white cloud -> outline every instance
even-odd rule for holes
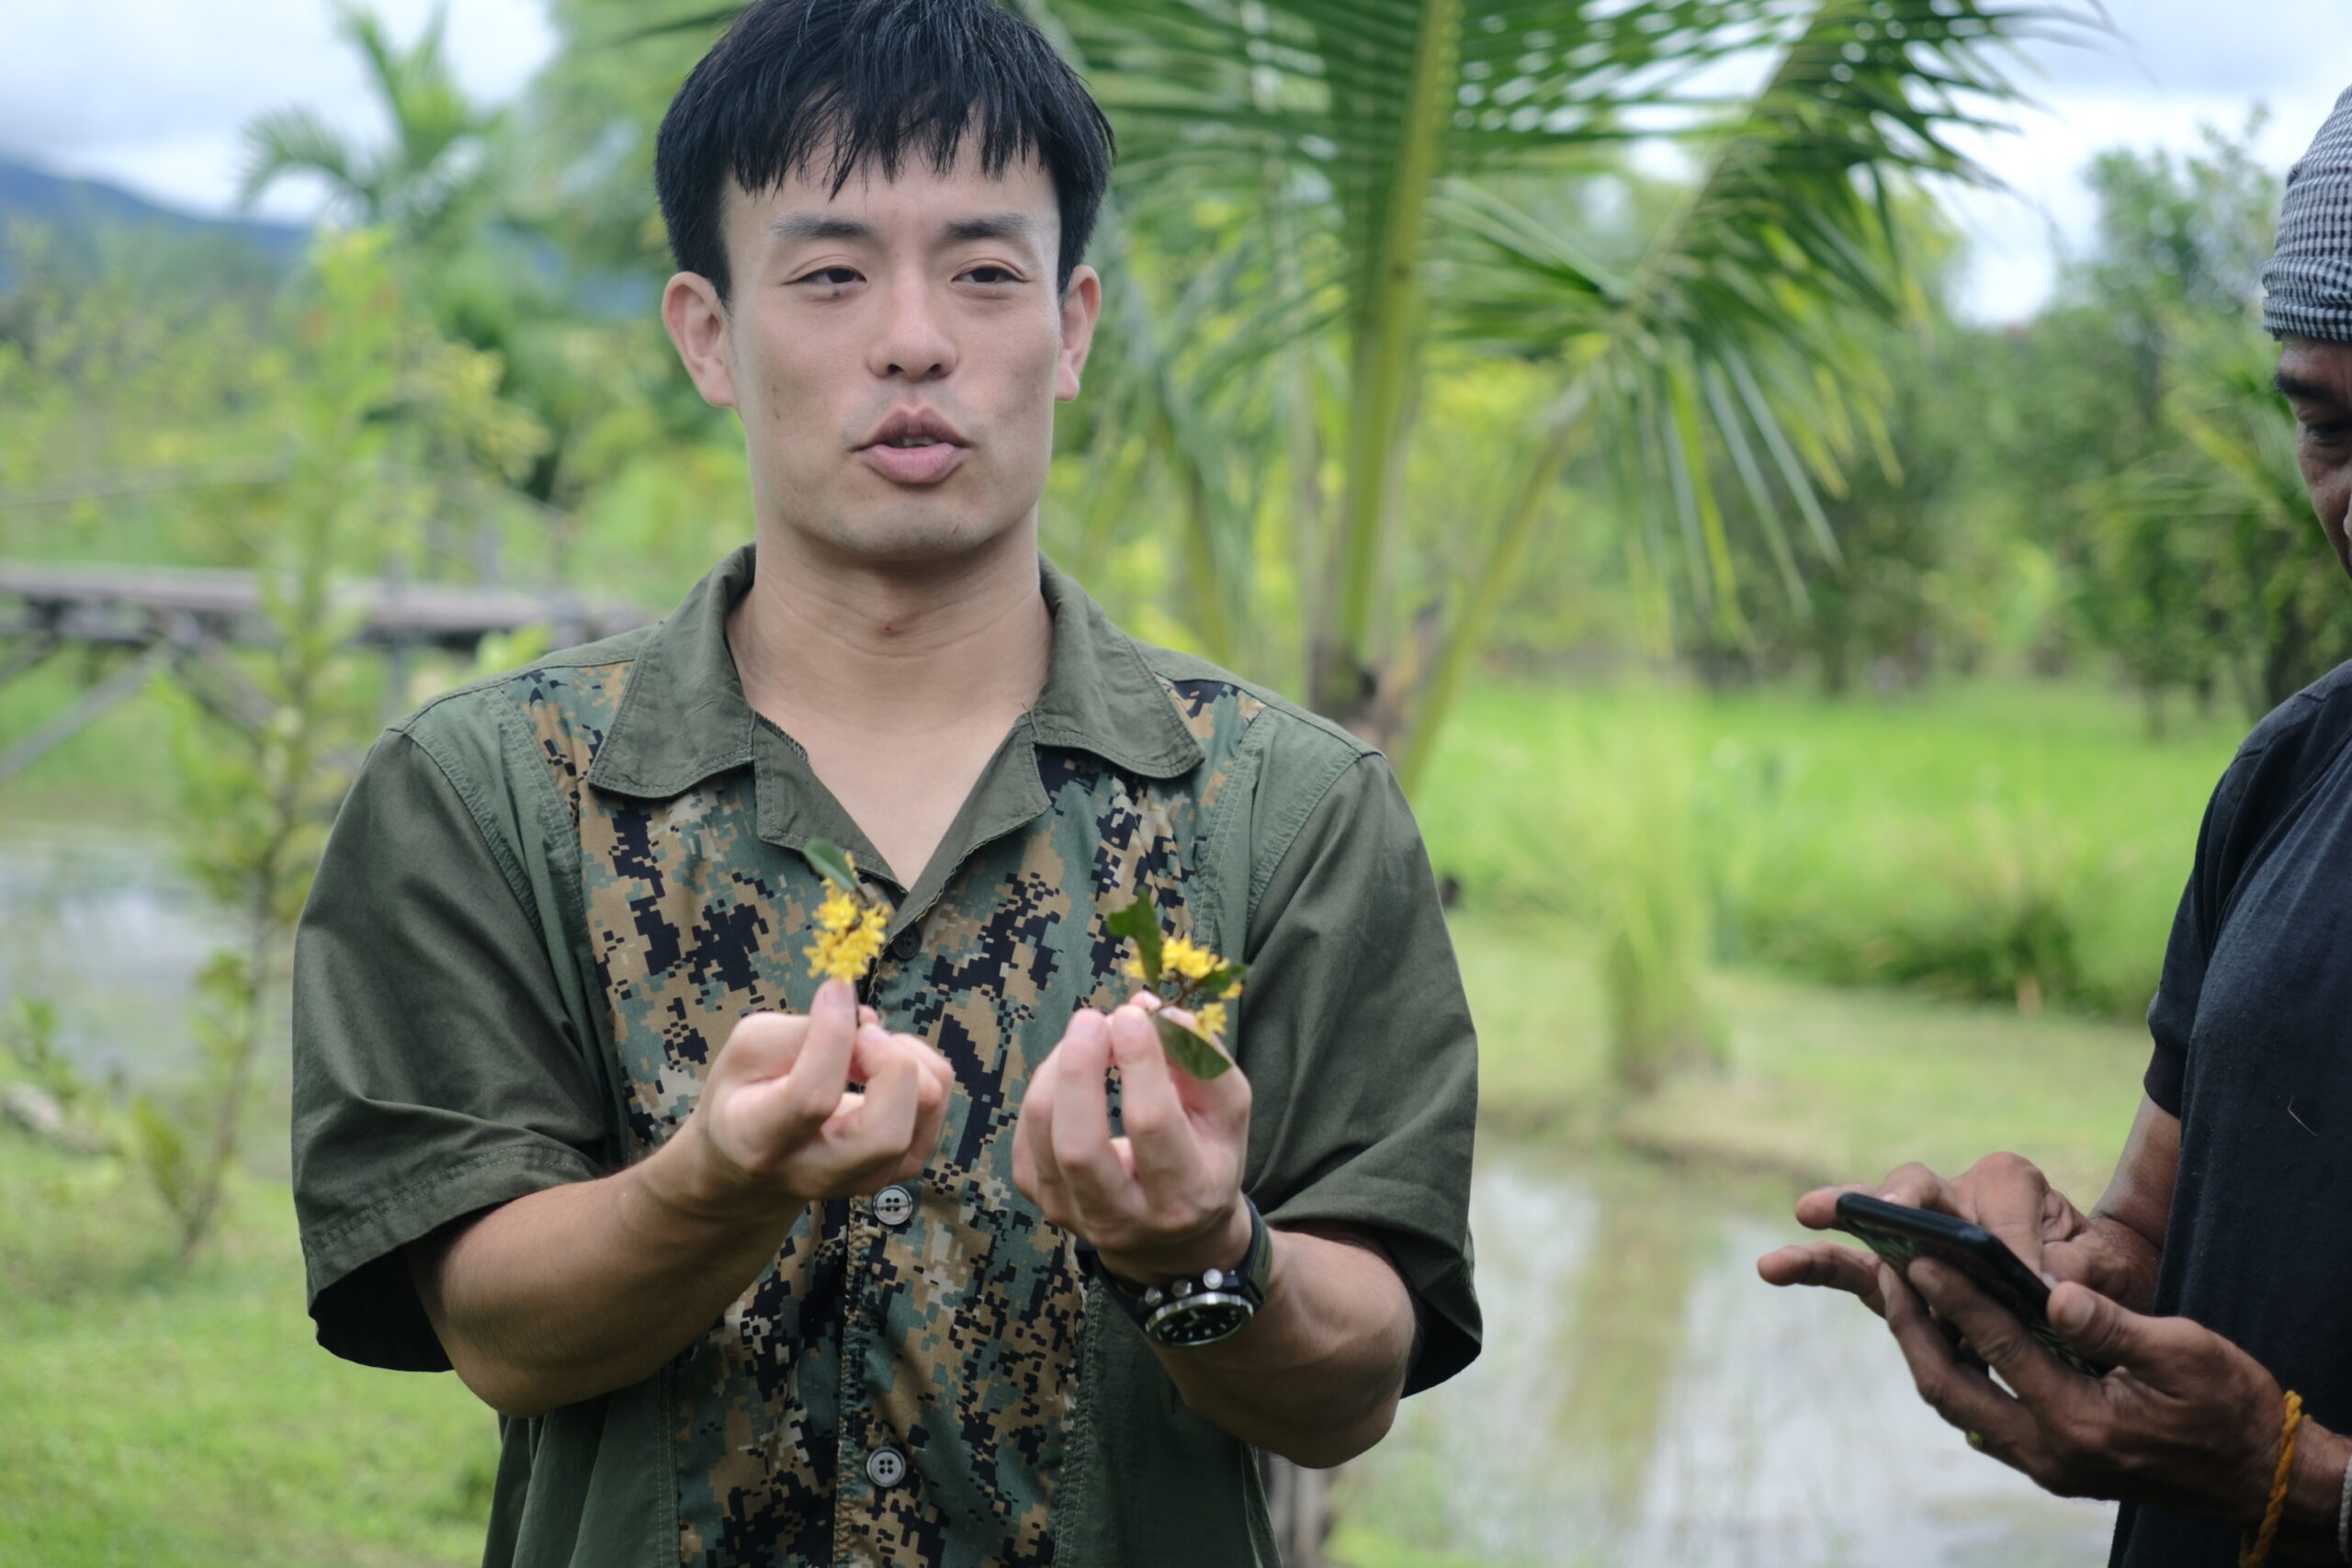
[[[2255,144],[2262,160],[2281,172],[2301,154],[2352,76],[2352,4],[2298,5],[2291,26],[2245,0],[2109,0],[2109,14],[2125,37],[2089,47],[2035,46],[2023,84],[2044,107],[2018,116],[2016,134],[1972,138],[1967,146],[2014,194],[1961,193],[1953,201],[1973,245],[1960,308],[1973,319],[1998,323],[2028,316],[2049,296],[2060,248],[2081,250],[2090,239],[2097,212],[2080,176],[2093,155],[2117,146],[2194,151],[2204,125],[2237,131],[2256,101],[2267,105],[2270,118]]]
[[[1960,195],[1955,201],[1974,243],[1962,308],[1977,320],[2006,321],[2028,315],[2047,295],[2054,272],[2053,243],[2083,245],[2094,214],[2078,175],[2094,152],[2119,145],[2194,148],[2200,122],[2236,128],[2256,98],[2274,111],[2259,151],[2280,170],[2297,156],[2352,73],[2352,0],[2107,0],[2122,39],[2084,47],[2036,46],[2027,83],[2048,110],[2020,116],[2018,134],[1978,139],[1971,147],[2016,196]],[[164,202],[201,210],[225,210],[234,192],[240,126],[262,108],[303,102],[364,134],[379,126],[352,52],[334,37],[324,0],[0,0],[0,149],[53,168],[110,178]],[[512,97],[552,52],[556,41],[541,0],[458,0],[451,5],[450,46],[457,73],[470,92],[492,101]],[[432,0],[376,0],[399,39],[410,39],[430,13]],[[270,210],[291,217],[316,211],[317,191],[288,185],[272,196]]]
[[[332,13],[322,0],[120,0],[96,6],[85,0],[7,0],[0,28],[0,150],[55,170],[107,178],[170,205],[203,211],[225,210],[232,200],[239,164],[239,130],[254,113],[282,105],[305,104],[359,134],[374,134],[381,125],[353,50],[334,34]],[[490,102],[510,99],[551,54],[557,42],[542,0],[465,0],[449,7],[448,47],[454,71],[469,92]],[[414,37],[432,13],[432,0],[375,0],[375,8],[402,44]],[[268,205],[281,216],[308,216],[317,209],[317,192],[288,186]]]

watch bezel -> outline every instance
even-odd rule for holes
[[[1181,1278],[1136,1290],[1102,1266],[1098,1251],[1082,1240],[1077,1245],[1081,1269],[1101,1282],[1152,1344],[1180,1348],[1213,1344],[1245,1328],[1265,1299],[1264,1275],[1271,1257],[1271,1235],[1261,1213],[1245,1193],[1243,1200],[1251,1221],[1250,1245],[1241,1262],[1233,1269],[1209,1269],[1196,1278]]]
[[[1168,1301],[1148,1314],[1142,1323],[1143,1333],[1154,1342],[1179,1348],[1192,1348],[1214,1343],[1236,1334],[1252,1320],[1258,1304],[1250,1296],[1234,1291],[1204,1289]],[[1196,1323],[1209,1325],[1206,1333],[1193,1326]]]

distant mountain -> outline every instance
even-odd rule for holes
[[[24,163],[0,157],[0,229],[12,219],[28,219],[57,228],[69,243],[86,240],[98,231],[110,228],[155,227],[186,236],[212,235],[246,242],[277,266],[288,265],[299,257],[311,237],[310,230],[287,224],[198,216],[171,209],[119,187],[100,181],[51,175]],[[0,262],[0,284],[6,284],[5,262]]]

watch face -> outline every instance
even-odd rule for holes
[[[1170,1346],[1199,1346],[1220,1340],[1245,1326],[1255,1314],[1250,1303],[1238,1294],[1218,1292],[1203,1292],[1170,1303],[1151,1315],[1145,1331],[1154,1341]]]

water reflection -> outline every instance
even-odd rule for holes
[[[1977,1453],[1917,1402],[1894,1343],[1849,1300],[1770,1291],[1754,1277],[1753,1258],[1788,1237],[1789,1224],[1667,1171],[1569,1164],[1508,1148],[1487,1153],[1474,1199],[1488,1346],[1480,1361],[1451,1384],[1409,1402],[1391,1438],[1347,1474],[1340,1510],[1351,1528],[1434,1564],[1513,1565],[1648,1562],[1691,1568],[1822,1568],[1843,1563],[2026,1567],[2103,1562],[2112,1508],[2052,1498]]]
[[[218,914],[180,873],[173,846],[164,838],[101,829],[46,826],[0,836],[0,1009],[24,994],[46,998],[58,1006],[63,1047],[89,1072],[96,1076],[166,1074],[192,1060],[194,1048],[184,1019],[193,976],[223,931]]]

